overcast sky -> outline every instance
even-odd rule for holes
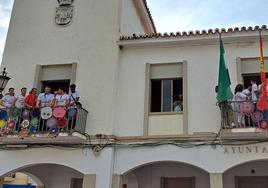
[[[169,32],[184,31],[220,28],[238,27],[245,26],[268,25],[268,13],[267,9],[268,5],[268,0],[147,0],[158,32]],[[3,50],[12,7],[13,0],[0,0],[0,57],[2,57]]]
[[[4,46],[6,38],[7,31],[9,23],[11,12],[12,7],[13,3],[13,0],[0,0],[0,62],[1,62]]]

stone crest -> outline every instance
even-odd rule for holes
[[[73,2],[73,0],[58,0],[59,5],[56,9],[56,11],[55,20],[56,24],[61,25],[65,25],[69,24],[72,20],[73,14],[73,10],[74,8],[72,4]]]

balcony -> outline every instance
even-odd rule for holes
[[[232,139],[268,139],[267,133],[268,127],[268,109],[265,111],[261,111],[257,109],[256,105],[257,101],[229,101],[220,105],[219,105],[221,112],[221,127],[222,129],[220,133],[221,138]]]
[[[82,143],[86,139],[84,135],[85,134],[86,122],[88,111],[82,108],[71,108],[67,109],[58,107],[53,109],[46,107],[44,108],[22,109],[14,108],[0,109],[0,142],[3,144],[46,144],[50,143],[57,144],[78,144]]]

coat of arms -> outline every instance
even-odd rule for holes
[[[73,15],[73,11],[74,7],[71,5],[73,1],[74,0],[58,0],[59,4],[59,7],[56,8],[55,22],[59,25],[65,25],[69,24],[72,20]]]
[[[72,20],[73,14],[73,6],[59,6],[61,7],[57,7],[56,12],[55,20],[58,25],[65,25],[69,24]]]

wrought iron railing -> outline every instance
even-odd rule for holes
[[[69,108],[57,107],[53,109],[49,107],[41,108],[34,108],[30,109],[26,108],[19,109],[14,107],[10,108],[0,108],[0,136],[15,134],[20,134],[24,135],[42,133],[58,134],[60,132],[68,132],[77,131],[83,133],[85,133],[87,115],[88,111],[83,108],[75,108],[77,107]]]
[[[237,128],[252,127],[256,127],[264,129],[268,129],[268,109],[264,111],[259,110],[257,107],[257,101],[228,101],[224,102],[219,104],[219,105],[221,112],[221,124],[222,128]]]

